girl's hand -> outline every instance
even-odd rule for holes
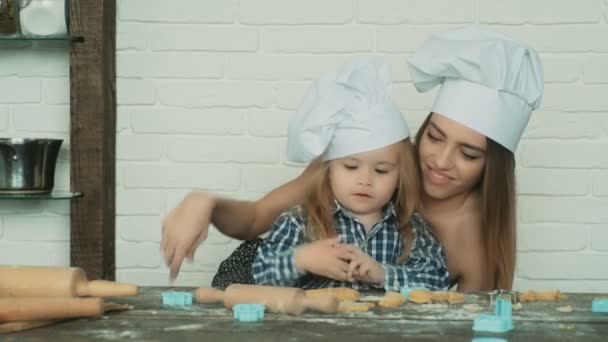
[[[382,284],[385,279],[385,272],[383,267],[374,259],[358,247],[350,245],[346,247],[348,249],[350,262],[347,276],[350,282],[356,280],[374,284]]]
[[[340,281],[348,281],[347,273],[349,265],[347,264],[348,252],[346,246],[340,243],[340,238],[336,237],[331,239],[321,240],[299,246],[295,250],[294,256],[296,267],[299,271],[303,271]]]

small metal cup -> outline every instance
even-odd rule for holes
[[[491,306],[494,306],[495,304],[496,299],[500,297],[506,300],[510,300],[512,304],[516,304],[519,303],[519,293],[516,291],[509,290],[505,290],[501,289],[502,290],[494,290],[486,293],[488,296],[489,301]]]

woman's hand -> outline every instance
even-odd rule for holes
[[[374,259],[358,247],[351,245],[346,247],[348,251],[348,257],[350,261],[347,276],[350,282],[356,280],[374,284],[382,284],[385,279],[385,272],[383,267]]]
[[[345,245],[341,244],[339,237],[324,240],[320,240],[302,245],[296,248],[294,256],[296,267],[299,271],[303,271],[340,281],[348,281],[347,273],[349,266],[347,262],[348,252]]]
[[[162,230],[161,251],[163,254],[165,262],[170,268],[170,277],[173,281],[177,276],[184,258],[186,258],[192,261],[195,252],[199,245],[207,238],[208,228],[215,205],[215,198],[210,194],[202,192],[192,192],[185,197],[168,215],[164,220],[162,226]]]

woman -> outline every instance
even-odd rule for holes
[[[458,285],[459,292],[512,288],[515,260],[515,213],[514,152],[532,111],[539,106],[543,88],[541,65],[536,52],[497,32],[477,26],[434,34],[408,61],[413,82],[421,93],[441,85],[430,115],[419,130],[416,141],[419,165],[423,181],[421,214],[430,222],[437,237],[446,250],[450,280]],[[175,278],[184,257],[191,258],[199,244],[206,238],[207,226],[211,222],[226,235],[242,239],[252,239],[269,229],[271,222],[283,211],[301,202],[311,187],[308,169],[296,179],[276,189],[255,203],[216,198],[206,193],[191,193],[172,211],[164,222],[162,247],[166,262],[171,266],[171,276]]]

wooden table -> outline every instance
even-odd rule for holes
[[[139,341],[307,341],[318,340],[347,341],[374,340],[392,341],[405,338],[415,341],[484,341],[483,337],[491,337],[496,341],[540,341],[563,340],[608,341],[608,314],[591,313],[591,302],[593,298],[608,296],[593,294],[572,294],[568,300],[552,303],[537,302],[524,304],[523,308],[513,314],[515,330],[504,334],[479,334],[472,331],[473,319],[483,313],[494,313],[486,295],[466,295],[466,303],[477,303],[486,309],[480,312],[469,312],[460,305],[433,304],[421,305],[408,303],[396,309],[377,309],[369,312],[329,314],[306,314],[299,317],[269,314],[260,323],[243,323],[233,320],[230,311],[219,305],[197,305],[186,307],[171,307],[161,305],[161,292],[169,290],[193,290],[180,288],[143,287],[138,297],[111,300],[111,302],[133,304],[134,310],[112,313],[97,319],[82,319],[67,321],[50,326],[0,336],[1,341],[120,341],[124,340]],[[556,308],[569,305],[575,310],[570,313],[557,312]]]

